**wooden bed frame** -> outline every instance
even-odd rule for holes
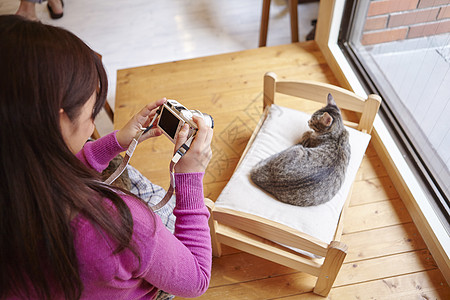
[[[214,206],[214,202],[208,199],[205,200],[211,214],[209,222],[212,243],[213,255],[217,257],[221,257],[221,243],[229,246],[318,277],[313,292],[326,297],[330,291],[345,258],[348,247],[340,241],[345,213],[351,197],[351,189],[340,215],[333,241],[327,244],[309,235],[286,226],[267,219],[246,213]],[[264,112],[245,149],[241,159],[245,156],[267,115],[268,107],[275,102],[275,94],[279,93],[317,102],[324,103],[328,93],[332,94],[338,106],[342,109],[356,113],[360,117],[358,122],[351,122],[345,121],[346,125],[366,133],[370,133],[382,99],[377,95],[369,95],[366,100],[347,90],[328,84],[309,81],[290,81],[278,80],[274,73],[269,72],[264,75]],[[281,244],[294,247],[325,258],[321,259],[312,259],[279,244]]]

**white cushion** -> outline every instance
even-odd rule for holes
[[[310,130],[307,125],[310,115],[293,109],[272,105],[268,115],[258,134],[246,155],[215,203],[217,207],[229,208],[266,218],[288,226],[310,235],[326,243],[330,243],[333,239],[341,211],[360,165],[371,136],[351,128],[347,128],[350,134],[351,155],[344,182],[339,192],[328,202],[317,206],[303,207],[282,203],[253,184],[249,176],[250,170],[260,161],[297,143],[305,131]],[[307,255],[312,255],[301,250],[293,249]]]

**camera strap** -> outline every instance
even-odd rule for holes
[[[128,164],[137,146],[139,138],[141,137],[144,132],[146,128],[141,128],[135,136],[129,146],[121,163],[117,169],[104,181],[104,183],[109,185],[113,183],[123,172]]]
[[[160,202],[150,208],[154,211],[156,211],[166,205],[172,196],[174,192],[175,188],[175,183],[174,168],[176,164],[181,158],[189,149],[190,145],[193,141],[194,135],[193,135],[177,150],[172,159],[169,166],[170,176],[170,185],[164,197]]]
[[[171,161],[169,166],[170,176],[170,185],[164,197],[160,202],[153,206],[151,206],[151,210],[155,211],[161,208],[168,203],[173,194],[175,189],[174,168],[176,164],[181,158],[189,149],[195,135],[192,135],[176,152],[173,157]],[[123,172],[126,168],[138,144],[139,139],[143,133],[148,131],[153,125],[154,118],[149,127],[145,128],[141,128],[131,142],[121,163],[117,169],[103,182],[109,185],[113,183]]]

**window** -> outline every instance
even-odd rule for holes
[[[390,0],[347,0],[340,34],[339,43],[359,74],[361,81],[365,83],[368,90],[380,94],[384,100],[381,110],[381,116],[390,126],[402,147],[405,155],[414,168],[429,192],[440,215],[449,221],[450,213],[449,203],[450,193],[450,0],[410,0],[406,1]]]

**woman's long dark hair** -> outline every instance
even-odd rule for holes
[[[117,194],[98,181],[98,175],[80,162],[65,144],[60,129],[59,112],[62,107],[72,121],[76,119],[81,108],[96,90],[97,96],[92,118],[98,113],[106,100],[107,88],[106,73],[98,56],[76,36],[63,29],[26,20],[16,16],[0,16],[0,251],[0,299],[13,295],[43,299],[57,297],[75,299],[81,296],[83,285],[80,278],[71,225],[71,216],[79,212],[96,224],[118,243],[117,253],[126,248],[133,248],[130,244],[133,227],[131,214],[127,206]],[[103,204],[103,197],[111,199],[117,211],[117,217],[111,217],[112,211]]]

